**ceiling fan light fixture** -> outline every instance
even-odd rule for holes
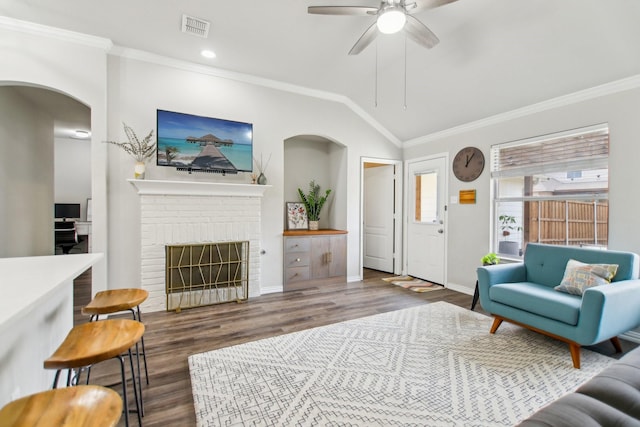
[[[377,27],[380,32],[384,34],[393,34],[399,32],[404,26],[406,22],[406,15],[404,11],[400,8],[394,6],[385,9],[377,18]]]

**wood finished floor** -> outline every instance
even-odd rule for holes
[[[187,359],[189,355],[338,322],[438,301],[444,301],[466,308],[470,307],[472,297],[446,289],[418,294],[380,280],[390,274],[367,270],[363,281],[322,286],[292,292],[271,294],[249,299],[245,304],[231,303],[185,310],[180,313],[170,312],[143,313],[143,320],[146,326],[145,341],[149,371],[149,385],[143,384],[143,392],[145,413],[143,426],[195,426],[195,417]],[[106,385],[118,382],[119,376],[117,363],[107,362],[96,366],[92,372],[92,383]],[[76,322],[87,321],[78,313],[81,306],[89,302],[90,273],[76,280],[75,304],[77,308]],[[613,349],[605,345],[594,349],[607,355],[613,355]],[[135,414],[130,415],[131,426],[137,425]],[[634,346],[622,340],[624,351]],[[483,312],[478,303],[475,311]],[[120,392],[120,387],[116,385],[115,390]],[[119,425],[124,426],[123,418]]]

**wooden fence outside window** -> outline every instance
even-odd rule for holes
[[[586,202],[582,201],[567,200],[563,201],[546,200],[544,201],[533,201],[525,202],[524,235],[525,242],[536,242],[548,244],[607,247],[608,241],[608,202],[604,200]]]

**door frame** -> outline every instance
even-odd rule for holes
[[[404,216],[403,193],[403,188],[404,166],[402,160],[376,158],[368,157],[361,157],[360,162],[360,230],[359,243],[360,247],[359,268],[360,280],[363,280],[364,248],[364,170],[364,163],[375,163],[395,166],[395,204],[396,212],[394,218],[394,261],[393,270],[394,274],[401,274],[403,263],[403,250],[404,246],[403,239],[403,220]]]
[[[444,158],[446,169],[444,175],[445,180],[443,197],[444,203],[443,221],[445,237],[444,242],[444,283],[441,283],[446,289],[448,281],[448,218],[449,196],[449,152],[444,152],[436,154],[404,160],[404,180],[407,184],[404,188],[404,198],[403,211],[405,214],[403,218],[403,253],[408,254],[408,224],[411,214],[409,207],[409,201],[412,196],[408,194],[410,189],[408,173],[409,175],[410,164],[441,158]],[[408,268],[408,257],[403,257],[402,274],[407,274]]]

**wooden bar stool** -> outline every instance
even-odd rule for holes
[[[111,427],[116,426],[121,416],[123,406],[121,397],[113,390],[99,386],[83,386],[79,386],[50,390],[24,397],[9,403],[0,410],[0,427],[47,427],[51,426],[66,427]]]
[[[98,320],[100,315],[112,314],[125,311],[131,311],[133,319],[142,322],[140,304],[146,300],[149,294],[146,290],[135,288],[126,288],[124,289],[115,289],[98,292],[89,304],[82,308],[82,314],[90,316],[90,321]],[[143,351],[139,353],[138,344],[136,344],[136,357],[139,358],[140,353],[143,357],[146,383],[149,384],[147,364],[144,337],[142,337],[140,342]],[[138,379],[140,382],[140,367],[138,359]]]
[[[127,319],[110,319],[97,322],[91,322],[73,327],[64,340],[52,355],[44,361],[44,369],[56,369],[53,389],[57,387],[61,370],[68,370],[67,385],[72,385],[72,371],[114,358],[118,359],[120,363],[125,419],[125,425],[129,426],[129,412],[127,394],[127,380],[123,353],[128,352],[130,363],[132,382],[137,411],[139,425],[141,425],[141,389],[139,395],[136,381],[131,348],[142,338],[145,328],[141,322]]]

